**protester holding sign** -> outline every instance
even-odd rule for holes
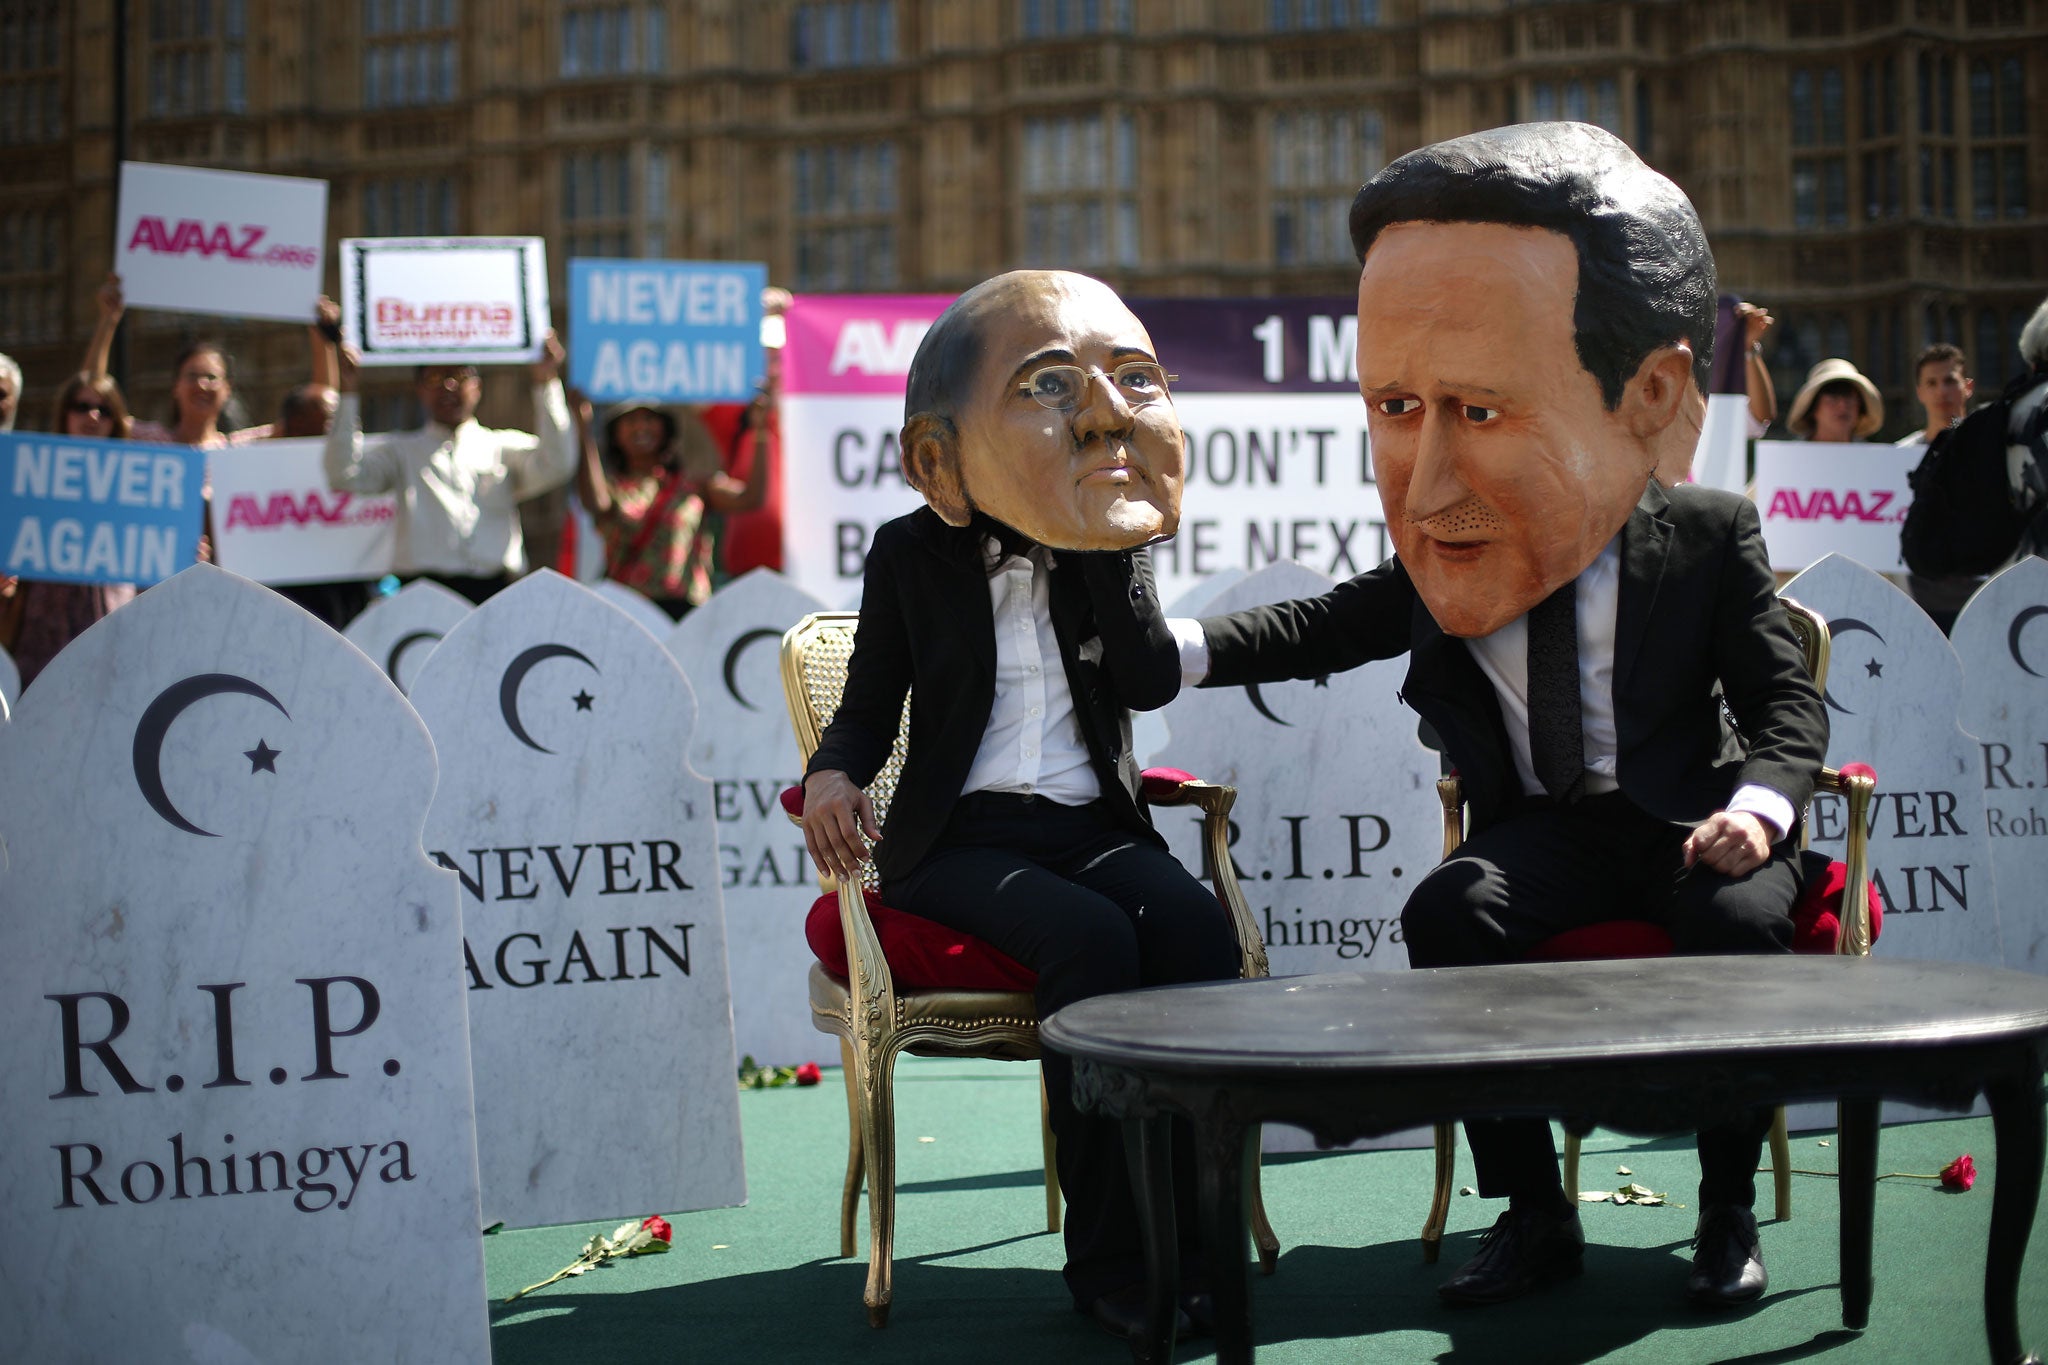
[[[266,439],[279,434],[271,424],[238,427],[224,434],[220,425],[233,397],[230,360],[224,349],[215,342],[202,340],[186,345],[175,361],[169,424],[148,421],[136,422],[132,440],[171,442],[209,448]],[[96,377],[106,376],[112,343],[125,312],[126,302],[120,275],[110,272],[97,294],[99,318],[85,354],[83,372]],[[309,323],[312,384],[332,387],[337,364],[334,345],[315,323]]]
[[[1860,441],[1876,433],[1884,421],[1883,401],[1875,385],[1846,358],[1826,358],[1814,365],[1792,403],[1786,425],[1801,438],[1811,441],[1841,443]]]
[[[0,352],[0,432],[11,431],[14,425],[22,384],[22,375],[19,364],[10,356]]]
[[[535,433],[489,429],[473,420],[482,392],[476,367],[464,364],[425,364],[415,368],[416,392],[429,420],[416,430],[365,435],[361,429],[358,357],[351,346],[341,352],[338,412],[323,457],[331,489],[397,495],[395,571],[402,577],[430,575],[480,604],[527,567],[517,504],[564,484],[573,476],[577,450],[559,374],[565,352],[551,331],[544,340],[541,360],[532,366]]]
[[[31,582],[0,575],[0,645],[13,655],[25,688],[66,645],[93,624],[137,595],[133,584]],[[54,404],[50,429],[64,435],[104,441],[131,439],[133,424],[118,386],[111,378],[81,373],[73,376],[61,389]]]
[[[605,416],[603,458],[593,431],[593,406],[579,391],[572,396],[582,454],[577,476],[578,494],[603,536],[606,550],[606,576],[645,595],[676,621],[711,595],[713,537],[705,513],[747,512],[762,506],[770,471],[765,415],[755,422],[755,452],[744,484],[721,470],[719,454],[707,429],[691,414],[679,425],[673,413],[647,400],[630,400],[614,405]],[[773,401],[765,391],[754,402],[765,411]]]

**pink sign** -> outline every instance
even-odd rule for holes
[[[823,295],[795,297],[786,315],[787,339],[783,362],[783,387],[786,394],[901,394],[912,359],[928,327],[954,299],[949,295]]]

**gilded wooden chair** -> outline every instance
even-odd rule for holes
[[[1876,781],[1865,764],[1847,764],[1844,771],[1823,768],[1816,790],[1844,797],[1847,829],[1844,859],[1844,887],[1837,928],[1830,939],[1824,924],[1801,924],[1797,951],[1825,951],[1867,957],[1874,935],[1868,876],[1867,817]],[[1622,920],[1587,926],[1538,947],[1532,957],[1659,957],[1670,952],[1669,936],[1646,922]],[[1446,1122],[1435,1125],[1435,1189],[1422,1237],[1425,1262],[1437,1261],[1455,1179],[1456,1125]],[[1790,598],[1780,596],[1817,692],[1826,689],[1831,641],[1826,623],[1817,613]],[[1790,1218],[1791,1205],[1789,1144],[1784,1109],[1777,1111],[1769,1139],[1777,1219]],[[1438,780],[1444,820],[1443,858],[1449,859],[1464,840],[1464,812],[1459,780],[1455,775]],[[1574,1202],[1578,1198],[1581,1134],[1567,1129],[1562,1165],[1564,1191]],[[1548,951],[1567,937],[1573,941],[1558,951]],[[1804,848],[1807,830],[1802,825],[1801,842]]]
[[[848,971],[842,976],[815,962],[808,977],[814,1026],[839,1038],[849,1109],[849,1152],[841,1199],[840,1255],[855,1255],[855,1222],[864,1178],[869,1196],[870,1254],[864,1300],[872,1327],[886,1326],[891,1304],[895,1181],[893,1069],[898,1054],[1036,1061],[1040,1057],[1036,1009],[1031,992],[899,986],[869,910],[875,872],[870,863],[866,886],[820,877],[821,886],[836,900]],[[785,698],[802,759],[807,764],[839,704],[858,624],[858,612],[827,612],[808,615],[783,637],[781,659]],[[1205,783],[1169,769],[1145,774],[1144,799],[1153,806],[1193,806],[1203,813],[1205,851],[1214,869],[1215,886],[1238,934],[1244,978],[1269,974],[1264,945],[1237,883],[1228,851],[1228,814],[1235,800],[1235,788]],[[883,822],[906,753],[909,700],[889,760],[866,790]],[[1046,1101],[1041,1077],[1041,1128],[1048,1232],[1060,1231],[1061,1208]],[[1255,1170],[1248,1200],[1261,1267],[1269,1275],[1277,1263],[1278,1243],[1263,1212]],[[800,824],[801,790],[792,788],[783,802]]]

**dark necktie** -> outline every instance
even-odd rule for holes
[[[1568,582],[1527,612],[1529,728],[1533,768],[1546,791],[1561,803],[1577,801],[1585,785],[1583,727],[1577,640],[1575,582]]]

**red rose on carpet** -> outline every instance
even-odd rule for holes
[[[653,1239],[666,1243],[673,1243],[672,1226],[668,1221],[658,1216],[650,1216],[643,1221],[641,1227],[651,1233]]]
[[[814,1062],[807,1062],[796,1067],[794,1075],[796,1083],[800,1086],[808,1086],[820,1084],[822,1075],[820,1067]]]
[[[1976,1175],[1974,1163],[1970,1154],[1965,1153],[1942,1169],[1939,1177],[1942,1187],[1953,1192],[1966,1192],[1972,1188]]]

